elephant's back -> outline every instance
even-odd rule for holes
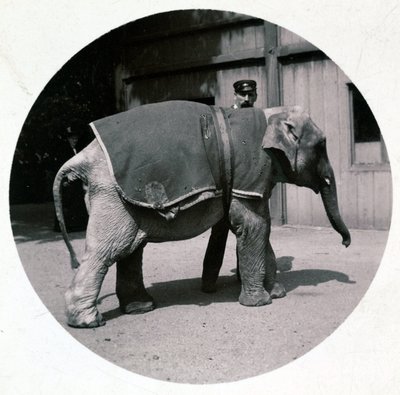
[[[171,101],[145,105],[93,122],[91,126],[105,156],[110,173],[117,184],[120,192],[124,199],[134,204],[160,209],[173,206],[184,200],[206,191],[216,192],[219,179],[214,175],[205,145],[216,138],[211,107],[204,104],[186,101]]]
[[[111,135],[111,138],[118,136],[126,131],[133,133],[138,133],[145,134],[147,138],[151,139],[153,133],[158,136],[160,130],[182,132],[184,129],[190,131],[193,126],[193,122],[198,120],[200,115],[210,113],[210,109],[208,105],[190,101],[175,100],[162,102],[146,104],[92,122],[91,126],[95,133],[99,132],[103,139]]]

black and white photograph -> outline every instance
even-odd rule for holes
[[[308,394],[397,394],[400,387],[398,336],[400,316],[396,301],[399,293],[397,193],[399,149],[396,116],[400,80],[396,60],[400,43],[398,0],[379,5],[376,1],[360,2],[272,1],[267,4],[230,2],[192,2],[165,7],[125,1],[97,3],[91,0],[71,6],[62,0],[59,9],[48,0],[41,0],[36,8],[23,2],[3,4],[4,20],[0,84],[4,116],[2,152],[6,165],[2,171],[2,208],[4,264],[0,308],[0,335],[2,346],[0,390],[6,394],[94,393],[185,394],[261,394],[269,392]]]

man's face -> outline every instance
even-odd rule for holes
[[[238,107],[243,108],[249,107],[253,107],[255,102],[257,99],[257,93],[254,91],[250,91],[248,92],[235,92],[235,100]]]

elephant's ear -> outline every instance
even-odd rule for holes
[[[262,145],[263,149],[277,149],[283,151],[289,162],[293,171],[296,169],[296,155],[298,144],[298,138],[296,132],[296,126],[289,117],[289,113],[286,108],[279,107],[276,112],[271,115],[266,113],[267,119],[267,129],[263,139]],[[282,110],[280,113],[278,109]]]

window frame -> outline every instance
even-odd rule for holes
[[[349,108],[350,136],[350,157],[349,159],[350,171],[390,171],[390,162],[383,137],[379,127],[380,137],[380,141],[379,139],[382,162],[370,163],[356,163],[355,143],[355,123],[353,99],[353,92],[357,88],[353,82],[347,83]]]

